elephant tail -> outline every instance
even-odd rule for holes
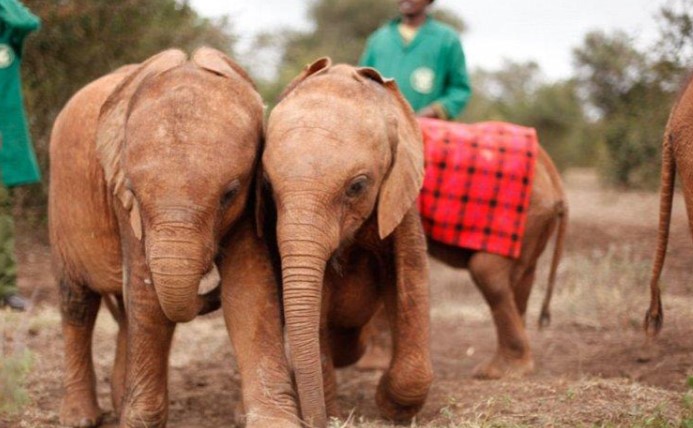
[[[650,284],[651,298],[649,307],[644,320],[644,328],[648,337],[653,338],[659,333],[663,324],[663,313],[659,283],[661,272],[664,264],[668,242],[673,200],[676,169],[676,165],[673,154],[672,141],[672,135],[667,131],[664,136],[662,154],[659,225],[658,232],[657,246],[655,252],[655,257]]]
[[[542,306],[538,323],[540,329],[547,327],[550,323],[551,318],[550,309],[550,303],[552,296],[558,268],[563,251],[564,243],[568,220],[568,205],[559,180],[558,184],[561,189],[561,199],[556,204],[556,215],[558,222],[558,228],[555,240],[554,250],[550,267],[548,283]]]
[[[121,329],[123,328],[125,321],[126,317],[124,304],[122,297],[116,296],[111,294],[103,295],[103,299],[104,303],[111,314]]]

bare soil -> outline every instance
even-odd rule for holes
[[[645,349],[641,324],[647,306],[649,274],[657,232],[658,194],[643,192],[620,192],[603,188],[590,171],[569,171],[565,177],[570,206],[569,235],[552,308],[552,325],[541,331],[535,326],[548,272],[549,251],[545,254],[530,303],[527,322],[537,368],[535,373],[522,379],[482,381],[471,378],[472,368],[493,354],[496,334],[487,307],[466,273],[432,262],[432,348],[436,378],[427,403],[413,426],[440,427],[491,426],[693,426],[693,338],[693,250],[685,211],[680,194],[676,199],[667,261],[663,277],[665,325],[657,343]],[[57,289],[50,273],[49,250],[42,227],[32,228],[21,222],[18,242],[20,290],[35,301],[30,312],[22,314],[0,311],[0,355],[26,343],[34,358],[27,380],[29,403],[19,413],[0,415],[0,427],[58,427],[62,369],[62,339],[57,305]],[[217,312],[178,327],[171,357],[169,427],[202,427],[235,426],[235,408],[240,399],[239,378],[221,314]],[[373,397],[380,372],[348,368],[339,372],[339,398],[347,420],[334,422],[332,426],[390,426],[379,418]],[[94,347],[100,404],[107,413],[106,426],[115,424],[108,383],[113,356],[116,326],[104,309],[97,323]]]

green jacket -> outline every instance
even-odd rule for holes
[[[0,0],[0,182],[6,186],[13,186],[40,181],[40,174],[35,154],[31,145],[26,118],[25,118],[21,88],[20,69],[23,41],[29,33],[39,28],[40,20],[27,9],[17,0]]]
[[[380,28],[370,36],[358,65],[376,68],[384,77],[394,78],[404,96],[416,111],[432,104],[437,104],[443,108],[448,117],[453,118],[457,117],[467,104],[471,94],[471,89],[466,68],[465,57],[458,33],[452,28],[428,16],[426,21],[419,29],[415,37],[410,43],[405,45],[398,29],[401,19],[395,19]]]

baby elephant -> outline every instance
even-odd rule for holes
[[[220,306],[219,290],[199,296],[200,281],[218,265],[222,278],[226,318],[243,378],[245,408],[250,414],[276,417],[292,426],[296,412],[289,373],[282,351],[279,304],[266,249],[257,239],[253,219],[246,210],[262,137],[263,105],[248,76],[221,52],[202,47],[190,59],[180,50],[167,50],[138,65],[126,66],[86,86],[69,101],[55,122],[50,145],[51,162],[49,224],[55,275],[60,287],[62,323],[65,343],[65,393],[60,413],[61,424],[72,426],[96,426],[102,415],[97,402],[91,344],[94,324],[102,297],[117,318],[120,326],[112,378],[112,397],[116,411],[120,410],[120,426],[165,426],[168,406],[167,381],[168,356],[175,325]],[[264,395],[269,386],[276,387],[272,404]]]
[[[427,396],[432,379],[432,369],[429,351],[429,304],[428,271],[425,236],[414,204],[424,179],[423,144],[414,114],[392,81],[385,81],[374,69],[337,65],[332,67],[329,60],[324,58],[307,67],[289,86],[268,120],[267,139],[262,161],[265,188],[263,200],[271,207],[257,212],[276,210],[276,238],[282,266],[284,307],[290,352],[303,418],[311,426],[325,427],[329,416],[338,416],[334,368],[354,364],[365,351],[365,326],[384,302],[390,326],[394,351],[390,364],[377,386],[376,400],[382,415],[396,421],[408,421],[420,410]]]

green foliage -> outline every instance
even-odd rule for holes
[[[328,56],[336,63],[345,63],[356,64],[362,52],[369,35],[380,26],[399,15],[396,0],[371,1],[367,0],[313,0],[308,11],[309,18],[314,27],[306,32],[283,30],[275,34],[262,34],[256,42],[256,46],[263,48],[279,48],[281,52],[278,77],[273,82],[260,82],[259,87],[263,97],[272,105],[283,88],[308,64],[323,56]],[[465,28],[464,20],[452,12],[441,8],[432,8],[432,15],[462,32]]]
[[[693,428],[693,376],[687,376],[687,384],[689,391],[683,396],[682,403],[683,401],[684,415],[680,426],[687,428]]]
[[[477,70],[471,76],[474,92],[471,102],[462,118],[466,122],[475,122],[491,120],[507,121],[536,128],[541,143],[561,169],[570,166],[584,166],[593,163],[596,156],[596,147],[593,128],[587,123],[578,92],[577,81],[571,80],[548,83],[543,80],[538,64],[532,62],[520,63],[506,61],[500,69],[495,71]]]
[[[116,2],[108,0],[64,0],[60,1],[24,0],[24,4],[43,20],[40,30],[28,38],[24,53],[23,74],[25,102],[30,119],[30,126],[40,164],[45,175],[48,165],[48,140],[53,121],[70,96],[87,83],[125,64],[139,62],[160,51],[172,47],[178,47],[191,52],[195,47],[206,44],[231,53],[235,41],[228,23],[225,19],[215,21],[201,18],[187,3],[174,0],[125,0]],[[45,201],[45,189],[36,188],[28,199],[30,205],[42,205]]]
[[[693,0],[668,0],[660,10],[658,18],[660,30],[659,40],[655,48],[658,72],[662,77],[673,77],[673,83],[677,83],[679,76],[688,72],[688,66],[693,65],[693,14]]]
[[[598,115],[597,125],[605,151],[605,156],[600,165],[601,175],[609,182],[621,186],[653,187],[658,183],[659,163],[652,160],[658,158],[662,134],[675,93],[665,87],[665,80],[654,62],[646,53],[638,51],[626,34],[619,32],[609,35],[599,32],[587,34],[583,46],[574,51],[579,77],[588,101]]]
[[[279,63],[279,74],[273,82],[260,82],[259,88],[264,98],[273,104],[283,88],[308,64],[323,56],[329,56],[336,63],[356,63],[363,49],[366,40],[369,34],[397,13],[396,0],[387,0],[375,2],[367,0],[315,0],[311,4],[307,13],[314,27],[305,32],[284,30],[276,35],[262,35],[264,46],[279,47],[282,53]]]
[[[32,364],[32,358],[31,354],[27,349],[22,352],[14,353],[7,355],[0,354],[0,414],[18,412],[29,400],[28,393],[24,387],[26,374],[28,374]]]

